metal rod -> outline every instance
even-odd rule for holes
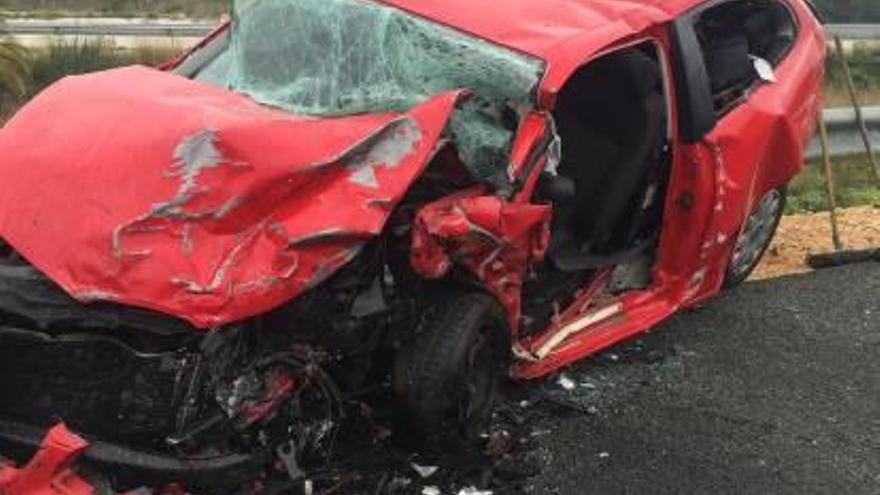
[[[820,134],[820,138],[822,150],[823,164],[823,173],[830,210],[830,218],[832,230],[832,239],[835,251],[839,251],[843,249],[843,245],[841,241],[837,216],[837,207],[835,193],[834,177],[830,153],[827,127],[823,118],[818,119]]]
[[[848,62],[840,36],[834,38],[838,57],[840,58],[850,96],[859,126],[860,132],[862,136],[868,157],[868,159],[875,183],[880,187],[880,169],[876,160],[860,103],[859,102]]]

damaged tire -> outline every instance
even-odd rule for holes
[[[454,449],[472,447],[489,426],[499,389],[509,370],[509,332],[504,313],[492,296],[479,293],[457,293],[435,304],[425,312],[412,343],[399,351],[394,378],[396,392],[403,408],[404,418],[416,435],[408,439],[430,449]]]
[[[751,274],[757,267],[771,244],[780,223],[785,209],[787,194],[786,188],[772,190],[763,197],[755,210],[749,216],[735,246],[726,274],[724,285],[726,289],[734,288],[746,281]]]

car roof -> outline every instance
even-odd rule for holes
[[[603,37],[609,25],[624,23],[642,26],[664,21],[682,11],[699,4],[705,0],[440,0],[378,0],[385,3],[459,29],[499,44],[542,58],[551,59],[553,55],[553,48],[569,39],[588,35]]]
[[[664,23],[708,0],[392,0],[377,0],[385,3],[546,61],[549,67],[543,91],[555,92],[554,81],[567,79],[574,70],[598,51],[618,41],[638,34],[655,25]]]

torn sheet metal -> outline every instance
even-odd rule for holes
[[[456,91],[438,95],[404,113],[394,112],[330,119],[307,118],[262,107],[246,97],[169,74],[143,68],[129,68],[66,79],[40,95],[9,123],[0,136],[0,172],[6,179],[0,183],[0,235],[29,261],[82,303],[101,300],[147,308],[178,316],[204,329],[268,311],[321,282],[354,257],[364,242],[381,232],[390,213],[429,160],[460,95]]]
[[[68,430],[65,425],[59,424],[49,430],[34,457],[23,468],[16,468],[5,464],[0,458],[0,493],[7,495],[93,495],[99,491],[83,478],[73,466],[74,461],[89,447],[89,443]]]
[[[549,244],[550,224],[552,213],[551,207],[546,205],[508,203],[496,196],[484,195],[482,188],[475,188],[445,198],[425,206],[419,211],[413,226],[411,262],[416,272],[427,278],[442,278],[457,264],[466,267],[497,297],[507,310],[511,329],[518,330],[520,318],[523,280],[528,266],[543,259]]]

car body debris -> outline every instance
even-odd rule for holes
[[[493,495],[493,492],[489,490],[480,490],[476,488],[472,487],[466,487],[459,491],[457,495]]]
[[[414,463],[410,464],[414,470],[418,473],[421,478],[425,479],[429,478],[435,474],[439,470],[439,466],[425,466]]]
[[[561,373],[558,378],[557,382],[560,387],[567,391],[573,391],[578,385],[574,380],[564,373]]]

